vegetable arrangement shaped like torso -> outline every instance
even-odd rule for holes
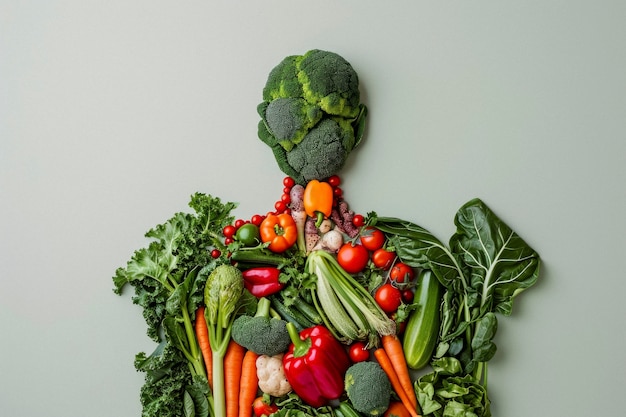
[[[189,204],[194,213],[179,213],[146,233],[151,243],[135,252],[125,267],[117,269],[113,281],[118,295],[127,285],[134,288],[133,302],[142,307],[149,335],[158,345],[152,354],[137,353],[135,367],[146,374],[140,397],[144,417],[246,417],[306,415],[322,417],[412,416],[491,416],[487,382],[487,364],[496,353],[495,336],[499,317],[511,315],[513,299],[536,283],[539,274],[540,256],[478,198],[460,207],[455,218],[456,231],[447,245],[417,224],[397,218],[355,213],[346,202],[338,173],[363,138],[367,109],[360,101],[357,74],[347,61],[335,53],[314,49],[301,56],[288,56],[270,72],[259,107],[258,138],[270,147],[281,170],[288,175],[283,182],[283,193],[271,211],[243,220],[231,215],[237,205],[203,193],[194,193]]]

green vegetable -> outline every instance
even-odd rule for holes
[[[214,417],[226,417],[225,401],[224,368],[223,360],[231,337],[232,325],[236,317],[237,312],[241,306],[240,301],[244,292],[244,283],[241,271],[232,265],[224,264],[213,269],[207,279],[204,294],[205,310],[213,359],[213,383]]]
[[[149,230],[145,236],[151,240],[147,247],[136,250],[124,268],[118,268],[113,278],[115,294],[120,294],[128,286],[134,287],[133,303],[140,306],[147,325],[147,335],[159,344],[151,354],[138,353],[135,358],[135,366],[138,371],[145,373],[145,382],[141,389],[140,399],[145,417],[166,417],[179,416],[182,409],[192,407],[197,417],[209,415],[207,404],[212,405],[213,398],[209,390],[203,362],[192,325],[193,315],[202,301],[207,274],[203,272],[212,269],[225,260],[212,258],[210,253],[213,248],[224,249],[221,239],[221,229],[235,220],[230,213],[236,207],[236,203],[222,203],[220,199],[206,194],[196,193],[191,198],[189,205],[195,213],[177,213],[164,223]]]
[[[392,387],[387,375],[379,364],[373,361],[365,361],[356,363],[349,367],[345,375],[345,389],[348,397],[351,403],[357,411],[373,416],[381,415],[385,412],[389,405]]]
[[[386,233],[398,256],[411,266],[431,270],[444,289],[441,310],[441,319],[439,343],[433,356],[434,373],[423,378],[433,385],[422,393],[420,405],[426,408],[422,400],[431,397],[432,392],[444,392],[461,379],[464,385],[471,387],[468,395],[452,399],[444,395],[439,398],[441,409],[469,407],[482,410],[475,415],[486,417],[490,416],[487,388],[487,363],[497,351],[493,339],[497,330],[497,313],[506,316],[511,315],[514,298],[535,284],[539,276],[540,256],[526,242],[501,220],[480,199],[473,199],[460,208],[455,218],[456,232],[451,238],[449,248],[425,229],[410,222],[394,218],[377,217],[375,213],[370,214],[370,223]],[[445,370],[440,363],[454,363],[457,368],[453,375],[448,371],[438,371],[434,364]],[[432,415],[464,415],[450,411],[446,414],[434,410]]]
[[[263,297],[258,300],[257,309],[255,316],[242,315],[235,319],[232,326],[232,337],[235,342],[249,350],[261,355],[273,356],[286,351],[290,343],[290,338],[286,326],[286,322],[278,316],[270,316],[270,309],[271,303],[269,299]]]
[[[422,270],[419,275],[416,282],[417,286],[415,294],[414,303],[416,307],[409,315],[403,337],[403,348],[408,367],[414,369],[420,369],[430,363],[433,351],[436,345],[439,333],[440,319],[441,287],[433,273],[429,270]]]
[[[383,311],[369,292],[339,265],[335,257],[324,251],[314,251],[308,255],[305,267],[308,272],[316,277],[316,286],[311,291],[314,303],[324,323],[331,331],[336,338],[344,342],[355,340],[367,340],[370,347],[378,344],[380,335],[386,335],[395,333],[395,324]]]
[[[300,56],[290,56],[283,59],[270,73],[263,91],[263,102],[256,108],[261,117],[259,124],[258,135],[261,140],[271,147],[280,169],[300,184],[304,184],[310,180],[327,178],[337,173],[343,166],[348,156],[362,139],[367,111],[366,106],[360,103],[360,96],[358,75],[347,61],[336,53],[319,50],[312,50]]]

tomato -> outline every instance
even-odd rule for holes
[[[331,187],[335,188],[339,186],[341,184],[341,180],[339,176],[335,175],[333,175],[327,179],[327,181]]]
[[[333,189],[333,195],[337,198],[341,198],[343,195],[343,190],[339,187],[337,187]]]
[[[385,237],[384,233],[380,230],[371,226],[365,228],[360,237],[361,244],[370,251],[375,251],[378,249],[382,248],[385,242]]]
[[[349,346],[349,356],[353,363],[364,361],[368,360],[370,355],[365,343],[360,341],[356,341]]]
[[[245,246],[257,246],[260,242],[260,236],[259,227],[252,223],[246,223],[238,228],[235,234],[236,240],[240,242]]]
[[[360,272],[366,267],[369,259],[369,254],[366,248],[362,245],[349,243],[344,243],[337,253],[337,260],[346,272],[353,274]]]
[[[401,294],[403,302],[408,304],[412,302],[414,298],[415,295],[414,291],[408,288],[407,289],[401,290]]]
[[[384,284],[376,290],[374,297],[375,300],[384,312],[389,313],[395,312],[402,303],[402,299],[400,290],[389,283]]]
[[[372,261],[376,267],[381,269],[386,270],[390,268],[394,260],[396,255],[394,251],[389,251],[383,248],[376,250],[372,255]]]
[[[278,407],[274,404],[269,404],[265,401],[263,396],[259,396],[254,400],[252,405],[254,414],[257,417],[268,416],[278,411]]]
[[[355,214],[353,217],[352,222],[354,226],[358,228],[364,226],[365,222],[365,218],[363,215],[359,214]]]
[[[220,257],[221,255],[221,251],[217,249],[213,249],[211,252],[211,257],[215,259]]]
[[[257,214],[256,214],[251,217],[251,223],[257,226],[260,226],[264,218],[264,216]]]
[[[283,180],[283,185],[287,188],[291,189],[295,185],[295,181],[293,178],[289,177],[285,177]]]
[[[414,272],[412,268],[408,265],[402,262],[398,262],[394,264],[390,271],[389,276],[391,280],[397,283],[407,283],[413,280],[414,276]]]
[[[232,225],[228,225],[224,227],[222,232],[225,237],[228,238],[232,238],[234,235],[237,229]]]
[[[284,201],[280,200],[275,203],[274,207],[277,213],[283,213],[287,209],[287,205]]]

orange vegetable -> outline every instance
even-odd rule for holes
[[[413,406],[417,409],[417,401],[415,392],[404,353],[402,343],[398,337],[394,334],[382,336],[381,340],[382,346],[385,350],[402,386]]]
[[[273,252],[280,253],[285,251],[296,243],[298,236],[298,232],[296,224],[291,215],[287,213],[276,214],[268,213],[266,217],[260,225],[260,236],[263,243],[269,242],[269,249]]]
[[[384,348],[379,348],[374,351],[374,355],[381,367],[387,375],[394,390],[404,405],[407,411],[412,417],[418,417],[417,411],[416,400],[414,405],[404,389],[395,370],[389,357]]]
[[[258,381],[256,365],[256,361],[259,355],[252,351],[248,350],[245,354],[242,365],[241,379],[239,393],[239,417],[252,417],[253,403],[257,396],[258,390]]]
[[[410,417],[411,415],[405,406],[401,401],[391,401],[388,409],[384,412],[384,417]]]
[[[319,226],[325,217],[329,217],[331,215],[334,196],[333,189],[329,183],[319,181],[314,179],[308,182],[305,188],[303,198],[303,203],[306,214],[311,217],[317,217],[316,227]]]
[[[195,330],[196,336],[206,368],[209,385],[212,389],[212,352],[209,339],[208,328],[204,314],[205,309],[204,306],[200,306],[196,311],[195,320]]]
[[[243,360],[246,350],[246,349],[232,340],[230,340],[224,359],[224,382],[226,410],[226,417],[238,417],[239,413],[239,395]]]

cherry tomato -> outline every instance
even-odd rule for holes
[[[283,180],[283,185],[287,188],[291,189],[295,185],[295,181],[293,178],[289,177],[285,177]]]
[[[252,405],[254,414],[257,417],[268,416],[278,411],[278,407],[274,404],[269,404],[264,400],[263,396],[259,396],[254,400]]]
[[[211,252],[211,257],[215,259],[220,257],[221,255],[221,251],[217,249],[213,249]]]
[[[339,176],[335,175],[333,175],[327,179],[327,181],[333,188],[337,187],[341,184],[341,180]]]
[[[257,226],[260,226],[264,218],[264,216],[257,214],[256,214],[251,217],[251,223]]]
[[[375,251],[383,247],[385,241],[385,237],[384,233],[380,230],[372,226],[368,226],[363,231],[360,237],[361,244],[370,251]]]
[[[414,276],[414,272],[412,268],[408,265],[402,262],[398,262],[393,265],[390,271],[389,276],[391,280],[397,283],[407,283],[413,280]]]
[[[275,209],[277,213],[281,213],[285,211],[287,207],[287,205],[285,202],[281,201],[277,201],[274,206]]]
[[[225,246],[226,245],[230,245],[229,244],[233,243],[234,240],[233,237],[226,237],[224,241]]]
[[[225,237],[228,238],[232,238],[234,235],[236,231],[236,228],[232,225],[228,225],[224,227],[222,232]]]
[[[241,219],[237,219],[234,224],[235,229],[238,229],[245,224],[245,220]]]
[[[291,198],[289,193],[283,193],[281,196],[281,201],[285,203],[287,205],[291,202]]]
[[[371,258],[373,263],[376,267],[384,270],[388,270],[391,266],[394,260],[396,255],[394,251],[389,251],[383,248],[381,248],[374,251]]]
[[[343,195],[343,190],[339,187],[337,187],[333,189],[333,193],[336,198],[341,198]]]
[[[362,271],[366,266],[369,259],[369,254],[367,250],[364,246],[357,244],[353,245],[352,243],[344,243],[337,253],[337,261],[347,273],[355,274]]]
[[[245,246],[257,246],[260,242],[260,236],[259,227],[251,223],[246,223],[237,229],[235,236],[237,241],[241,242]]]
[[[355,214],[353,217],[352,222],[354,226],[358,228],[364,226],[365,222],[365,218],[363,215],[359,214]]]
[[[349,356],[353,363],[364,361],[368,360],[370,355],[365,343],[360,341],[356,341],[349,346]]]
[[[403,302],[408,304],[412,302],[414,298],[414,294],[413,290],[407,288],[401,291],[401,294]]]
[[[389,283],[385,283],[376,290],[374,297],[375,300],[381,308],[381,309],[387,313],[392,313],[396,311],[402,302],[401,294],[400,290]]]

